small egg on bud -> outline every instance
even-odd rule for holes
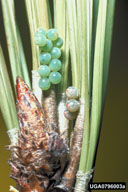
[[[66,91],[66,95],[68,99],[77,99],[79,96],[79,92],[77,88],[72,86],[71,86],[67,88]]]
[[[67,109],[64,111],[64,115],[66,119],[70,120],[74,120],[76,118],[77,114],[78,113],[73,113],[69,112]]]
[[[70,112],[74,112],[78,111],[80,107],[80,103],[76,100],[74,99],[70,99],[72,100],[68,100],[66,103],[66,107]]]

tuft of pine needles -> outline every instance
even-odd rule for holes
[[[72,190],[73,184],[75,187],[73,192],[83,191],[87,191],[88,184],[92,176],[95,155],[98,142],[98,138],[104,106],[109,68],[109,63],[111,50],[112,34],[115,0],[54,0],[51,5],[50,0],[25,0],[26,11],[29,25],[31,45],[32,55],[32,87],[31,85],[28,69],[28,61],[26,61],[22,40],[16,19],[15,18],[15,11],[14,0],[1,0],[5,31],[11,70],[11,74],[13,79],[13,85],[11,85],[2,49],[0,46],[0,89],[2,90],[0,93],[0,107],[8,130],[15,128],[19,128],[15,103],[15,93],[13,93],[12,88],[15,87],[16,77],[18,76],[22,77],[32,90],[44,108],[44,111],[47,112],[47,116],[54,115],[57,106],[58,120],[55,116],[55,123],[61,137],[68,142],[68,139],[71,138],[71,131],[74,135],[71,140],[69,164],[65,170],[63,170],[64,174],[57,188],[63,189],[65,191]],[[61,72],[62,76],[62,80],[56,89],[52,89],[49,95],[43,94],[44,99],[42,99],[42,92],[38,85],[39,76],[37,72],[39,65],[40,67],[39,56],[40,52],[34,41],[34,34],[38,27],[41,27],[47,30],[54,27],[58,30],[60,36],[64,42],[61,59],[62,59],[62,67]],[[81,108],[73,131],[73,126],[74,122],[70,122],[64,118],[64,114],[66,99],[65,93],[66,89],[70,85],[77,87],[80,93]],[[54,103],[50,110],[49,102]],[[50,122],[49,127],[53,125],[49,118],[48,122]],[[75,153],[78,154],[75,160]],[[75,176],[76,178],[76,183],[74,184]]]

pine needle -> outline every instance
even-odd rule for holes
[[[104,107],[104,105],[106,93],[107,86],[108,74],[109,70],[110,56],[111,49],[112,39],[113,26],[114,16],[115,4],[115,0],[109,0],[108,2],[107,13],[106,28],[105,35],[104,54],[103,75],[103,103],[102,110]]]
[[[107,0],[100,0],[99,2],[98,17],[96,35],[95,50],[94,61],[93,80],[92,100],[91,118],[90,125],[90,143],[89,147],[88,160],[86,170],[87,171],[91,169],[93,164],[96,146],[98,137],[100,124],[101,118],[102,100],[102,94],[103,76],[103,66],[104,52],[105,34],[106,25],[107,7]]]
[[[84,101],[85,108],[84,121],[84,127],[83,138],[81,154],[79,168],[79,170],[85,171],[85,169],[87,158],[88,151],[89,133],[89,72],[88,68],[90,65],[90,57],[89,53],[90,47],[89,48],[90,37],[89,39],[90,31],[90,25],[89,20],[87,23],[87,21],[89,17],[89,2],[87,1],[82,0],[81,3],[81,12],[82,18],[81,33],[83,34],[82,39],[82,43],[81,45],[82,49],[81,58],[82,56],[81,69],[81,80],[82,78],[81,85],[81,97]]]
[[[49,27],[50,28],[52,28],[53,24],[52,23],[52,19],[50,7],[50,3],[49,0],[46,0],[47,4],[47,9],[48,13],[47,11],[48,15]]]
[[[51,19],[50,8],[49,4],[49,0],[38,0],[39,14],[40,22],[40,26],[47,30],[48,30],[50,26],[51,29],[52,24]]]
[[[58,116],[59,130],[60,134],[63,134],[63,139],[64,137],[67,141],[68,139],[68,126],[69,122],[64,116],[64,112],[66,109],[65,105],[66,101],[65,93],[66,89],[68,86],[69,67],[69,38],[68,25],[67,21],[66,0],[61,1],[55,0],[54,1],[54,19],[55,27],[58,31],[59,35],[63,40],[63,47],[61,48],[62,54],[61,59],[62,63],[62,67],[61,71],[62,77],[61,83],[58,85],[57,90],[58,108]]]
[[[73,0],[67,0],[67,4],[68,18],[69,29],[70,45],[71,60],[72,76],[72,82],[73,86],[77,87],[80,91],[80,74],[79,72],[80,68],[78,59],[77,44],[77,27],[76,14],[75,9],[76,11],[76,2]]]
[[[66,0],[61,1],[55,0],[54,1],[54,10],[55,14],[54,17],[55,27],[58,31],[59,35],[63,40],[64,43],[62,49],[61,47],[62,54],[61,58],[62,64],[62,68],[61,72],[62,76],[62,80],[60,84],[58,86],[58,92],[60,93],[64,93],[68,85],[69,66],[69,38],[68,25],[67,21]]]
[[[30,32],[31,41],[32,55],[32,62],[33,70],[37,70],[40,64],[39,61],[39,52],[38,48],[35,44],[34,38],[34,34],[37,29],[39,26],[39,21],[38,14],[36,14],[36,7],[35,9],[33,1],[31,1],[25,0],[27,13],[28,17],[29,26]]]
[[[29,74],[27,65],[26,61],[26,57],[25,57],[23,45],[20,34],[18,26],[17,27],[17,36],[19,49],[20,59],[21,66],[23,74],[23,78],[29,87],[31,88],[31,84]]]
[[[19,54],[18,43],[16,31],[16,25],[14,11],[14,1],[12,0],[2,0],[1,3],[2,3],[2,7],[4,22],[6,37],[8,49],[10,61],[12,74],[14,86],[16,82],[16,76],[20,75],[18,76],[22,77],[23,76],[22,71],[20,60]]]
[[[99,2],[97,1],[95,7],[95,13],[97,13],[97,9],[98,3],[99,3],[98,16],[98,20],[95,20],[96,37],[95,48],[94,64],[93,81],[93,90],[92,101],[91,122],[90,145],[89,148],[88,161],[86,169],[86,171],[91,169],[93,164],[97,142],[98,137],[99,133],[100,124],[101,120],[101,116],[103,111],[104,106],[105,98],[107,83],[109,66],[110,54],[112,38],[112,33],[113,21],[115,4],[115,0],[112,1],[110,0],[109,1],[105,0],[104,1],[100,0]],[[97,26],[96,28],[96,24],[97,22]]]
[[[9,78],[5,62],[1,46],[0,47],[0,91],[0,108],[8,130],[19,127],[17,119],[17,116],[15,104],[13,93]]]

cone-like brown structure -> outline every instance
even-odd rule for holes
[[[51,191],[61,178],[61,175],[64,167],[64,163],[67,156],[67,146],[57,133],[53,131],[48,131],[46,122],[45,115],[41,106],[37,99],[22,79],[19,76],[17,79],[16,91],[17,89],[17,108],[19,124],[20,128],[19,133],[19,137],[17,146],[10,146],[12,154],[11,159],[9,162],[11,167],[11,177],[15,179],[17,183],[20,192],[40,192]]]

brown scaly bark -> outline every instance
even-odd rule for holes
[[[58,130],[58,123],[57,112],[56,101],[56,97],[55,90],[53,89],[48,90],[50,91],[44,92],[43,97],[43,103],[44,111],[46,119],[47,127],[49,131],[53,131],[57,132]]]
[[[79,162],[80,158],[82,142],[82,138],[84,125],[84,105],[85,104],[81,103],[81,107],[78,115],[76,121],[74,129],[74,132],[72,138],[70,150],[70,157],[68,165],[63,175],[62,179],[60,183],[57,187],[57,188],[62,189],[62,190],[67,192],[72,191],[76,175]]]
[[[19,124],[20,127],[17,146],[10,146],[11,154],[11,160],[9,161],[11,168],[11,177],[16,180],[19,192],[43,192],[52,190],[59,182],[65,165],[63,158],[66,160],[67,154],[67,146],[55,130],[49,130],[47,126],[49,119],[45,118],[43,109],[42,108],[34,94],[30,90],[23,80],[19,76],[17,79],[17,84],[16,88],[17,92],[17,108]]]

